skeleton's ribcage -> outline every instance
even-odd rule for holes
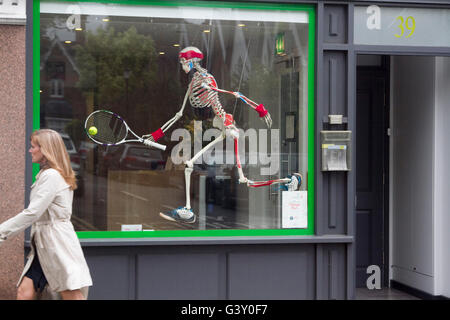
[[[192,107],[199,108],[204,108],[208,107],[212,108],[215,114],[221,118],[224,119],[226,113],[223,109],[219,99],[218,92],[204,87],[203,84],[206,84],[207,86],[211,86],[209,79],[196,74],[192,80],[191,86],[191,92],[189,98]]]

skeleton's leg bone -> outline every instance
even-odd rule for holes
[[[218,137],[211,142],[204,148],[197,153],[191,160],[185,162],[185,163],[188,167],[192,168],[195,161],[209,149],[216,144],[221,141],[225,139],[225,134],[223,133]]]
[[[234,150],[236,159],[236,163],[238,170],[239,178],[239,182],[242,183],[247,183],[248,181],[248,179],[244,176],[241,164],[239,155],[238,140],[236,137],[234,140]]]
[[[185,170],[185,174],[186,198],[186,207],[187,209],[191,209],[190,202],[190,179],[193,168],[190,167],[186,167]]]
[[[190,203],[190,180],[191,174],[193,170],[193,165],[196,160],[205,152],[216,144],[225,139],[225,135],[223,132],[220,136],[211,142],[204,148],[200,151],[190,160],[186,162],[185,174],[186,192],[186,208],[189,209],[191,208]]]
[[[287,183],[292,181],[292,179],[288,178],[278,179],[263,181],[254,181],[250,180],[244,176],[240,160],[239,153],[238,142],[238,138],[234,138],[234,149],[236,160],[236,165],[238,169],[239,177],[239,183],[246,183],[248,187],[257,187],[268,186],[274,184],[283,183]],[[295,186],[296,189],[298,187],[296,186]],[[291,189],[294,190],[294,187]]]

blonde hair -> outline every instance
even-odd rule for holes
[[[75,174],[71,166],[69,155],[61,136],[58,132],[50,129],[39,129],[41,130],[34,131],[31,136],[31,141],[39,146],[41,151],[47,162],[47,167],[53,168],[59,172],[69,186],[71,190],[75,190],[77,187]]]

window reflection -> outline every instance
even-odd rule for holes
[[[153,7],[147,16],[139,16],[133,6],[108,6],[109,10],[120,9],[121,15],[104,12],[104,6],[90,7],[47,3],[41,14],[41,126],[57,130],[63,134],[79,184],[74,200],[73,222],[77,231],[118,230],[125,224],[141,224],[143,229],[158,230],[189,229],[281,229],[281,192],[277,186],[251,189],[238,183],[238,176],[232,152],[232,141],[224,141],[221,147],[205,155],[195,166],[191,178],[191,204],[199,218],[198,224],[184,225],[161,219],[158,213],[185,203],[185,187],[183,159],[187,160],[216,137],[219,131],[213,127],[211,110],[186,107],[184,115],[160,142],[168,146],[165,152],[134,144],[105,147],[92,143],[84,132],[84,120],[93,110],[106,109],[121,115],[138,135],[148,134],[159,128],[179,111],[190,79],[181,69],[177,53],[186,46],[197,46],[205,55],[202,65],[217,79],[219,88],[240,92],[264,104],[272,116],[273,126],[269,131],[254,111],[231,96],[219,95],[225,110],[233,115],[243,138],[240,153],[245,175],[254,181],[281,178],[297,171],[307,177],[307,79],[308,21],[289,22],[291,12],[260,11],[259,18],[243,19],[256,16],[252,10],[228,10],[225,18],[203,19],[200,9]],[[181,147],[188,142],[188,149]]]

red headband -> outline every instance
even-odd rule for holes
[[[204,59],[202,58],[204,57],[202,53],[196,52],[192,50],[191,50],[184,52],[180,52],[179,54],[179,58],[183,58],[187,60],[194,58]]]

